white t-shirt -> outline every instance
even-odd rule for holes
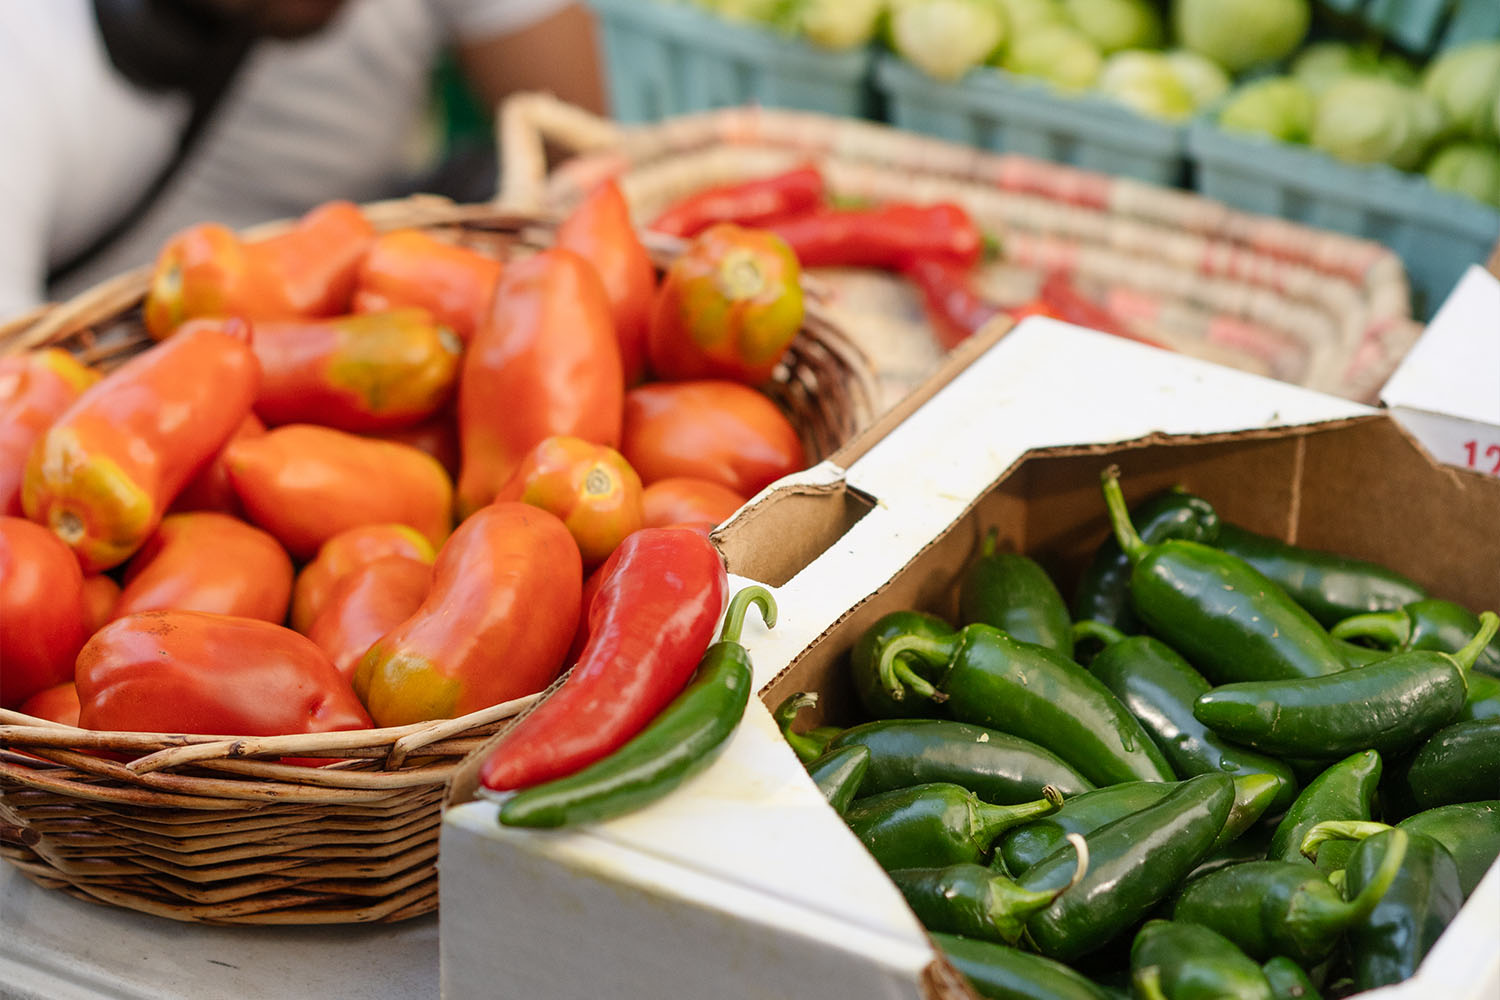
[[[293,216],[329,199],[368,200],[382,196],[409,158],[410,141],[426,108],[431,69],[444,44],[489,39],[524,27],[565,6],[568,0],[350,0],[331,25],[315,36],[297,41],[258,41],[189,159],[149,213],[113,246],[50,293],[63,298],[104,278],[150,261],[170,235],[192,223],[211,219],[238,229],[268,219]],[[152,94],[128,83],[112,68],[95,24],[90,0],[8,0],[0,5],[0,134],[7,138],[0,159],[0,321],[47,299],[46,270],[87,244],[131,205],[171,155],[190,109],[182,94]]]

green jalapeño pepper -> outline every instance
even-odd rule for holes
[[[1227,939],[1207,927],[1157,919],[1148,921],[1135,936],[1130,955],[1132,979],[1136,995],[1145,1000],[1273,1000],[1272,990],[1261,967]]]
[[[1481,630],[1456,654],[1420,650],[1396,654],[1369,665],[1333,675],[1289,681],[1274,680],[1226,684],[1200,696],[1195,705],[1196,718],[1226,738],[1276,755],[1319,758],[1336,757],[1369,747],[1386,754],[1414,747],[1459,715],[1467,698],[1466,674],[1476,656],[1500,628],[1500,616],[1486,611],[1481,617]]]
[[[1426,599],[1407,604],[1398,609],[1355,615],[1338,622],[1330,630],[1333,636],[1347,640],[1365,640],[1389,651],[1402,652],[1418,649],[1455,653],[1478,631],[1479,617],[1458,603],[1437,599]],[[1474,671],[1500,677],[1500,637],[1489,643],[1475,659]]]
[[[1410,834],[1430,837],[1446,848],[1458,867],[1462,892],[1466,899],[1471,894],[1500,854],[1500,801],[1492,800],[1441,806],[1411,815],[1396,826]],[[1302,849],[1305,856],[1319,858],[1329,849],[1348,844],[1351,853],[1354,845],[1346,837],[1358,840],[1391,829],[1386,823],[1357,822],[1330,822],[1318,824],[1303,838]]]
[[[1265,963],[1262,969],[1272,990],[1273,1000],[1321,1000],[1321,995],[1301,966],[1293,960],[1284,956],[1276,956]]]
[[[885,614],[859,636],[849,655],[850,676],[857,699],[868,716],[873,719],[882,719],[932,716],[940,714],[938,706],[926,699],[895,699],[888,693],[878,670],[886,641],[894,636],[917,635],[939,638],[954,635],[954,629],[946,622],[934,615],[910,610],[899,610]],[[918,676],[935,673],[933,669],[909,656],[903,658],[902,665]]]
[[[1244,560],[1212,546],[1174,538],[1151,546],[1144,542],[1129,520],[1116,468],[1105,469],[1101,481],[1110,519],[1120,546],[1132,563],[1130,583],[1133,608],[1150,631],[1183,656],[1214,683],[1314,677],[1342,672],[1347,666],[1342,649],[1315,620],[1274,583]]]
[[[1322,873],[1305,864],[1276,861],[1247,862],[1199,877],[1186,886],[1173,908],[1173,919],[1207,926],[1228,938],[1258,962],[1280,954],[1310,966],[1330,957],[1344,932],[1369,916],[1394,882],[1408,848],[1404,833],[1380,857],[1379,871],[1372,870],[1366,883],[1347,901]]]
[[[959,584],[960,624],[982,623],[996,627],[1018,640],[1043,645],[1069,658],[1073,653],[1070,612],[1050,575],[1035,560],[1017,553],[996,551],[996,530],[992,528],[985,536],[979,554],[966,570]]]
[[[692,681],[653,721],[619,749],[576,773],[522,790],[504,802],[498,817],[507,826],[560,827],[605,820],[634,811],[657,800],[709,765],[742,719],[754,683],[749,656],[739,641],[746,609],[752,603],[758,606],[768,627],[775,627],[776,607],[770,592],[755,585],[740,590],[729,603],[719,640],[705,651]]]
[[[1472,671],[1468,677],[1468,694],[1463,708],[1455,720],[1456,722],[1475,721],[1500,718],[1500,679]]]
[[[1254,773],[1270,775],[1280,784],[1277,796],[1270,806],[1272,814],[1285,810],[1297,795],[1297,781],[1291,769],[1280,761],[1224,740],[1194,717],[1193,707],[1197,698],[1210,690],[1210,685],[1191,665],[1167,645],[1152,636],[1129,636],[1096,622],[1078,622],[1074,632],[1094,636],[1106,644],[1090,663],[1088,670],[1108,687],[1141,723],[1180,778],[1219,770],[1235,775]]]
[[[871,755],[867,747],[852,745],[844,748],[829,751],[821,757],[807,765],[808,772],[832,808],[842,816],[858,793],[869,768]]]
[[[1034,802],[1001,807],[984,802],[967,789],[948,783],[931,783],[882,793],[855,800],[843,814],[846,823],[886,870],[940,866],[964,862],[978,864],[988,856],[994,839],[1012,826],[1057,810],[1063,801],[1056,789],[1047,788],[1045,797]]]
[[[1308,831],[1319,823],[1332,820],[1371,820],[1374,796],[1382,775],[1382,758],[1376,751],[1366,750],[1352,755],[1330,766],[1310,782],[1283,816],[1272,838],[1268,858],[1292,863],[1303,859],[1301,844]],[[1321,869],[1328,870],[1328,866],[1320,864]]]
[[[1059,895],[1075,885],[1087,870],[1087,847],[1082,837],[1075,837],[1072,842],[1078,855],[1074,878],[1066,885],[1046,893],[1024,889],[1008,878],[980,865],[963,863],[936,868],[901,869],[890,872],[890,876],[926,930],[955,934],[1011,945],[1020,941],[1029,918],[1052,903]]]
[[[796,692],[782,701],[772,714],[783,737],[803,764],[808,764],[822,756],[829,741],[843,731],[836,727],[817,727],[806,732],[797,732],[792,728],[800,709],[814,707],[820,699],[815,692]]]
[[[1326,628],[1350,616],[1367,612],[1395,609],[1428,596],[1423,588],[1403,575],[1373,562],[1345,557],[1290,544],[1252,532],[1226,522],[1220,525],[1216,546],[1244,560],[1273,581]]]
[[[1040,954],[1068,961],[1099,949],[1143,919],[1160,902],[1175,892],[1194,867],[1208,854],[1232,807],[1235,787],[1229,776],[1216,772],[1187,779],[1156,804],[1114,821],[1086,836],[1090,858],[1089,870],[1079,883],[1029,922],[1027,931]],[[1073,850],[1067,846],[1044,858],[1018,879],[1019,884],[1035,891],[1052,891],[1070,881],[1074,865]]]
[[[1131,562],[1111,533],[1102,541],[1080,579],[1072,607],[1074,620],[1098,620],[1129,634],[1139,630],[1139,622],[1130,604]],[[1144,542],[1153,545],[1173,537],[1211,544],[1217,536],[1219,525],[1218,515],[1207,501],[1180,489],[1175,489],[1150,497],[1130,510],[1130,518]]]
[[[1500,786],[1500,718],[1454,723],[1434,733],[1418,750],[1409,763],[1405,773],[1405,784],[1419,810],[1443,805],[1484,800],[1493,797]]]
[[[1033,741],[1052,751],[1097,785],[1133,780],[1172,781],[1176,776],[1138,721],[1102,683],[1074,662],[1044,647],[1019,641],[990,626],[973,623],[946,640],[907,635],[888,640],[879,669],[893,698],[900,700],[910,693],[942,701],[948,714],[959,721],[990,727]],[[904,676],[898,659],[905,654],[942,667],[936,686],[913,683],[909,672]]]
[[[1395,838],[1408,837],[1409,845],[1398,876],[1373,911],[1349,929],[1347,947],[1356,987],[1360,992],[1405,980],[1412,976],[1429,950],[1464,904],[1457,864],[1442,845],[1428,836],[1410,835],[1399,828],[1372,836],[1360,842],[1349,861],[1344,891],[1357,897],[1383,877],[1383,860]]]
[[[1110,1000],[1110,994],[1081,974],[1059,962],[1015,948],[987,941],[933,931],[932,940],[955,968],[965,977],[976,992],[989,1000]]]

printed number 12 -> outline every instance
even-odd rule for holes
[[[1468,456],[1467,465],[1472,468],[1477,468],[1481,452],[1478,440],[1471,440],[1463,444]],[[1492,457],[1496,460],[1494,466],[1489,470],[1491,474],[1500,475],[1500,444],[1491,444],[1483,449],[1483,454],[1487,459]]]

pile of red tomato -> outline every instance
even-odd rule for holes
[[[454,717],[544,689],[576,657],[589,635],[587,596],[605,587],[623,540],[642,531],[688,532],[708,550],[707,531],[772,481],[807,464],[797,430],[760,390],[803,322],[798,260],[777,236],[724,224],[702,231],[659,279],[615,185],[602,185],[563,222],[551,248],[502,260],[415,228],[378,234],[353,204],[326,203],[281,235],[248,243],[218,224],[182,231],[161,250],[141,314],[154,343],[102,377],[57,348],[0,358],[0,706],[87,729],[249,735],[338,731]],[[722,579],[703,590],[722,599]]]

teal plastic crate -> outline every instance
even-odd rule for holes
[[[1484,263],[1500,238],[1500,211],[1468,198],[1434,188],[1424,177],[1382,165],[1346,165],[1320,151],[1262,137],[1229,133],[1205,121],[1190,126],[1187,142],[1199,193],[1243,210],[1279,216],[1299,223],[1365,237],[1387,245],[1403,260],[1414,294],[1414,313],[1425,319],[1435,311],[1470,264]]]
[[[625,123],[644,123],[683,113],[751,103],[854,117],[872,117],[877,110],[870,75],[873,52],[867,48],[838,51],[826,49],[752,25],[732,22],[690,6],[643,0],[588,0],[598,19],[613,117]]]
[[[1348,21],[1360,24],[1366,33],[1386,39],[1410,54],[1426,57],[1457,45],[1500,37],[1500,0],[1320,0],[1323,6]]]
[[[874,76],[886,103],[888,120],[898,127],[1000,152],[1016,153],[1168,186],[1178,185],[1186,175],[1185,129],[1181,126],[1144,116],[1121,104],[1098,96],[1063,94],[1043,82],[991,68],[976,68],[955,84],[934,79],[897,57],[881,56]]]

